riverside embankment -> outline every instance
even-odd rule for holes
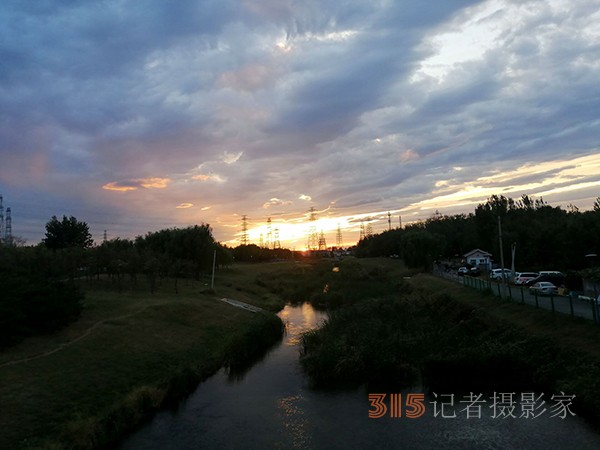
[[[516,392],[531,391],[572,395],[573,411],[598,425],[600,421],[600,354],[597,344],[600,340],[600,327],[583,319],[554,314],[530,306],[503,301],[429,275],[420,274],[407,279],[390,276],[382,269],[363,272],[365,287],[370,283],[377,285],[378,294],[364,296],[362,300],[350,302],[332,312],[325,326],[305,335],[303,339],[303,367],[315,383],[350,382],[386,383],[401,387],[417,384],[432,390],[451,392]],[[329,284],[328,292],[319,297],[330,295],[338,303],[344,303],[345,282]],[[395,286],[396,291],[381,295],[382,285]]]
[[[290,431],[304,427],[315,449],[331,442],[330,436],[361,429],[359,442],[379,442],[387,445],[413,437],[429,442],[488,445],[521,444],[521,448],[536,448],[535,443],[567,442],[570,434],[581,438],[579,449],[598,444],[596,433],[580,420],[583,415],[593,418],[598,390],[598,329],[581,321],[487,298],[474,291],[427,276],[407,273],[396,260],[353,260],[235,266],[217,276],[214,293],[202,283],[184,281],[177,296],[166,279],[155,294],[150,295],[141,287],[120,293],[106,285],[89,285],[85,311],[80,321],[51,338],[30,339],[0,355],[1,448],[93,448],[112,442],[129,432],[133,425],[146,421],[157,411],[175,403],[227,362],[252,359],[254,345],[242,346],[265,334],[274,337],[282,324],[219,301],[224,296],[277,312],[285,302],[307,300],[330,309],[328,324],[307,336],[302,372],[297,357],[299,335],[288,348],[291,358],[283,373],[270,365],[280,346],[252,369],[237,371],[240,380],[261,380],[260,386],[279,390],[275,397],[244,384],[230,400],[237,412],[222,410],[216,416],[253,422],[252,403],[266,407],[276,401]],[[422,420],[412,422],[393,420],[368,420],[368,394],[383,388],[392,390],[382,392],[424,393],[426,402],[433,401],[427,388],[459,395],[465,391],[503,390],[574,395],[576,418],[504,421],[484,419],[475,426],[472,421]],[[216,385],[201,383],[199,392],[215,389],[225,397],[230,378],[225,372]],[[216,425],[212,414],[182,419],[199,427]],[[336,383],[335,390],[312,389],[317,384]],[[353,382],[353,394],[336,389]],[[505,438],[518,426],[517,441]],[[227,358],[233,348],[241,350],[239,357]],[[268,372],[283,374],[275,379],[267,377]],[[427,415],[432,413],[434,405],[427,403]],[[224,432],[235,436],[235,427]],[[413,390],[400,390],[413,383]]]
[[[264,353],[283,336],[282,321],[273,313],[283,307],[284,301],[255,283],[256,274],[276,269],[277,265],[232,267],[218,273],[214,291],[206,288],[206,281],[180,280],[177,295],[173,280],[163,279],[153,295],[142,281],[118,289],[107,280],[79,281],[86,294],[83,314],[77,322],[54,335],[27,338],[17,346],[1,351],[0,357],[0,448],[100,448],[115,442],[158,410],[176,403],[191,392],[200,382],[224,366],[240,366]],[[254,313],[220,301],[222,297],[234,298],[273,312]]]
[[[180,449],[213,448],[306,448],[315,449],[346,448],[513,448],[535,449],[550,448],[598,448],[600,437],[580,416],[553,417],[551,392],[502,390],[502,402],[493,400],[484,390],[475,392],[480,398],[471,407],[465,403],[468,395],[453,389],[431,391],[417,381],[412,387],[403,389],[408,370],[394,370],[393,364],[387,364],[381,359],[388,349],[398,345],[399,333],[392,325],[399,323],[393,312],[399,308],[393,295],[384,299],[368,299],[325,313],[306,303],[287,305],[279,314],[287,325],[287,333],[283,341],[252,367],[240,373],[221,371],[204,382],[177,410],[161,412],[149,423],[122,443],[122,450],[175,448]],[[326,342],[328,347],[341,346],[327,365],[338,375],[325,385],[315,386],[315,379],[300,368],[299,356],[303,336],[315,336],[332,326],[339,327]],[[349,283],[352,293],[376,280],[383,281],[384,267],[373,271],[367,267],[373,262],[361,261],[360,267],[368,269],[354,273],[363,280]],[[326,302],[339,285],[322,270],[324,284],[312,300]],[[370,417],[375,409],[369,399],[374,393],[387,396],[384,401],[389,410],[380,418]],[[422,308],[436,307],[440,315],[460,308],[447,298],[446,308],[424,299]],[[419,417],[408,417],[410,398],[424,407]],[[391,395],[399,395],[401,408],[392,414]],[[410,360],[399,353],[395,359],[407,368]],[[264,284],[282,285],[276,276],[271,276]],[[488,389],[491,378],[487,385],[473,384],[472,389]],[[401,282],[396,286],[406,293],[409,288]],[[335,297],[339,302],[345,297],[339,289]],[[524,416],[529,407],[534,407],[534,415]],[[448,313],[449,329],[455,319]],[[403,321],[417,320],[409,314]],[[547,411],[541,403],[541,397],[547,402]],[[363,370],[365,365],[378,376]],[[333,317],[347,317],[343,323]],[[510,397],[514,398],[514,405],[507,404]],[[349,266],[339,265],[340,272]],[[339,371],[335,370],[335,363],[340,363]]]

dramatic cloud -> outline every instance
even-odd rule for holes
[[[263,204],[263,208],[266,209],[270,208],[274,206],[283,206],[290,205],[294,202],[282,200],[278,198],[271,198],[271,199]]]
[[[171,180],[167,178],[150,177],[152,178],[139,179],[131,181],[117,182],[110,182],[102,186],[102,188],[108,190],[125,192],[128,191],[137,190],[138,188],[155,189],[162,189],[166,188]]]
[[[405,223],[429,217],[436,209],[443,213],[469,212],[491,194],[542,196],[551,203],[589,208],[600,193],[600,83],[600,3],[581,0],[449,0],[435,4],[387,0],[302,2],[233,0],[105,2],[29,2],[6,0],[0,7],[0,193],[13,213],[13,233],[35,243],[43,236],[44,224],[52,215],[69,214],[88,222],[98,241],[106,228],[110,237],[129,237],[165,227],[209,222],[218,240],[234,243],[241,233],[241,215],[248,215],[251,238],[260,234],[269,216],[278,228],[283,245],[305,246],[310,207],[318,210],[316,225],[331,240],[340,226],[347,244],[356,242],[361,221],[386,229],[388,211]]]

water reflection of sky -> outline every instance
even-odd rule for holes
[[[300,341],[301,334],[306,331],[317,328],[327,316],[324,312],[315,311],[311,305],[306,302],[299,307],[293,309],[289,308],[286,308],[279,313],[279,316],[286,325],[286,335],[282,344],[289,346],[296,346]]]
[[[342,449],[389,448],[484,449],[600,449],[600,436],[579,417],[573,417],[566,420],[545,417],[533,420],[517,419],[493,419],[487,410],[480,419],[467,419],[464,414],[458,413],[455,419],[434,418],[433,414],[432,397],[425,396],[427,412],[419,419],[395,418],[368,419],[368,390],[364,387],[347,390],[315,390],[311,388],[299,365],[298,350],[294,345],[300,333],[315,327],[324,319],[325,314],[305,305],[287,308],[279,314],[288,324],[288,333],[282,344],[249,370],[243,378],[231,381],[223,370],[207,380],[176,410],[161,412],[148,424],[123,443],[121,450],[143,450],[232,449],[242,448],[253,449]]]

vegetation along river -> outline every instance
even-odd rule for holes
[[[558,393],[536,393],[533,410],[529,418],[520,417],[528,408],[517,393],[510,409],[509,399],[503,404],[497,401],[495,409],[489,396],[480,397],[486,402],[472,403],[463,395],[455,394],[453,400],[448,393],[425,394],[423,400],[424,412],[419,418],[409,418],[406,413],[413,411],[405,405],[408,394],[422,394],[422,389],[403,390],[399,409],[394,410],[402,417],[391,417],[391,392],[385,392],[385,414],[380,418],[369,418],[369,412],[376,415],[377,407],[369,401],[369,392],[365,386],[359,388],[313,389],[299,364],[299,334],[319,326],[326,316],[306,303],[299,306],[287,306],[278,314],[287,324],[287,332],[281,343],[262,360],[242,374],[232,375],[222,370],[201,384],[193,394],[175,410],[163,411],[121,444],[122,450],[151,449],[247,448],[254,449],[280,448],[343,449],[386,448],[476,448],[480,449],[531,448],[600,448],[600,435],[578,416],[551,417],[559,411],[560,401],[552,401],[551,396]]]

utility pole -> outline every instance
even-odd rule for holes
[[[500,254],[501,260],[502,278],[502,282],[505,286],[506,284],[506,278],[504,272],[504,267],[505,269],[504,262],[503,246],[502,237],[501,218],[502,217],[498,216],[498,224],[499,238]]]
[[[214,289],[215,270],[216,262],[217,251],[215,250],[214,249],[213,258],[212,270],[211,283],[211,290]]]
[[[515,262],[516,246],[517,246],[516,242],[513,242],[511,248],[511,254],[512,258],[511,271],[512,278],[514,281],[515,273]]]

